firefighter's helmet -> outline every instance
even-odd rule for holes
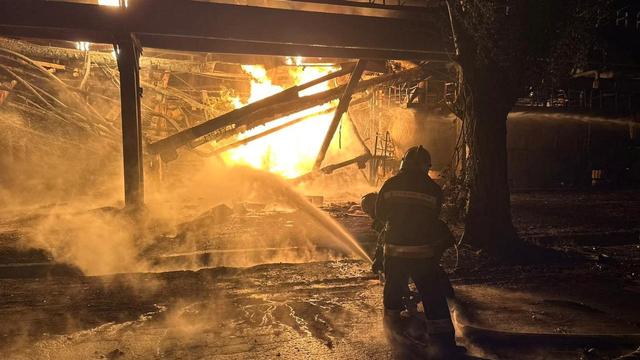
[[[431,158],[430,154],[422,145],[418,145],[408,149],[403,158],[401,163],[400,170],[418,170],[426,173],[431,166]]]

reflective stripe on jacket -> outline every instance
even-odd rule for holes
[[[386,225],[385,243],[400,245],[433,245],[437,240],[438,218],[442,204],[442,190],[426,173],[414,171],[401,171],[400,173],[387,180],[380,190],[377,200],[375,218]]]
[[[384,244],[384,255],[387,256],[409,258],[430,258],[436,255],[432,247],[428,245],[418,245],[416,246],[406,245]]]
[[[439,209],[438,199],[436,196],[419,192],[413,191],[409,191],[391,190],[383,194],[385,200],[389,201],[391,203],[395,202],[409,204],[416,204],[425,206],[430,208],[435,211]]]

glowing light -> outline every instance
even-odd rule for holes
[[[311,171],[324,138],[333,117],[333,112],[328,110],[335,106],[336,101],[319,105],[270,122],[264,125],[247,131],[239,135],[235,140],[240,140],[296,119],[307,117],[305,120],[242,146],[231,149],[221,154],[224,161],[231,164],[241,164],[269,171],[287,178],[297,177]],[[241,68],[252,77],[250,98],[248,104],[283,91],[282,87],[273,84],[264,67],[260,66],[245,65]],[[337,69],[327,65],[327,67],[293,67],[288,71],[295,84],[301,84],[325,75]],[[304,90],[298,95],[305,96],[330,89],[329,84],[325,82]],[[236,109],[245,105],[239,98],[233,98],[232,101]],[[299,60],[294,59],[290,61],[301,61],[301,57]],[[220,144],[213,144],[214,148]]]
[[[86,42],[80,41],[81,42],[76,42],[76,49],[82,51],[89,51],[90,49],[90,42]]]
[[[121,0],[98,0],[98,4],[104,6],[108,6],[119,7],[124,5],[124,7],[127,7],[128,5],[128,0],[125,0],[125,1],[121,3]]]
[[[294,57],[286,57],[285,62],[286,64],[291,66],[292,65],[299,66],[303,65],[303,59],[301,56],[298,56]]]

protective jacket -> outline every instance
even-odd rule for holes
[[[447,276],[438,264],[443,250],[452,245],[453,238],[446,224],[438,218],[442,204],[442,190],[424,171],[417,168],[404,168],[395,176],[387,180],[377,196],[375,219],[385,223],[384,258],[385,285],[383,302],[386,316],[400,313],[405,306],[402,298],[407,292],[407,285],[410,278],[414,281],[424,308],[426,326],[430,341],[445,349],[455,349],[455,333],[446,297],[454,293]],[[453,357],[441,357],[448,359]]]
[[[432,246],[442,242],[442,235],[439,230],[442,223],[438,218],[442,204],[442,189],[429,177],[423,172],[406,169],[386,181],[380,190],[376,204],[375,219],[386,224],[385,245]]]

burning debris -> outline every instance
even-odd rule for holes
[[[347,114],[337,119],[337,124],[346,124],[344,128],[350,128],[352,135],[346,135],[343,141],[341,132],[336,141],[330,130],[335,130],[335,125],[330,126],[332,108],[339,106],[340,102],[334,101],[344,92],[348,93],[349,99],[344,102],[342,113],[351,101],[351,92],[360,92],[384,83],[403,80],[415,81],[425,75],[424,70],[419,67],[354,83],[353,89],[348,89],[346,85],[331,87],[324,82],[346,74],[341,70],[331,71],[331,68],[304,67],[293,70],[290,76],[297,80],[292,87],[286,89],[273,85],[263,67],[243,66],[252,75],[251,92],[249,103],[240,107],[238,98],[232,99],[237,109],[221,116],[180,132],[150,145],[150,152],[161,154],[166,160],[177,157],[176,151],[179,147],[191,143],[191,147],[198,146],[204,142],[227,137],[240,133],[235,144],[220,145],[214,152],[242,145],[243,149],[231,151],[225,158],[249,164],[257,168],[273,168],[275,172],[288,177],[301,176],[317,168],[318,159],[324,158],[328,147],[337,150],[359,147],[360,153],[351,153],[351,158],[340,161],[350,160],[364,154],[371,154],[352,122]],[[367,101],[368,96],[352,100],[355,104]],[[326,134],[324,142],[329,141],[327,145],[319,142],[322,138],[319,134]],[[272,159],[276,162],[283,161],[289,165],[273,164]],[[248,140],[258,143],[247,147]],[[263,154],[269,154],[270,159],[265,159]],[[270,135],[278,131],[278,136]],[[257,127],[265,125],[262,129]],[[273,153],[275,147],[279,148]]]
[[[356,163],[361,170],[372,158],[371,137],[380,127],[369,124],[384,85],[419,81],[427,76],[423,65],[393,70],[375,63],[341,61],[303,62],[301,58],[265,58],[262,65],[248,65],[236,57],[148,51],[140,59],[140,83],[146,92],[141,101],[145,171],[148,175],[146,211],[133,217],[131,210],[93,211],[120,197],[117,143],[121,135],[121,115],[118,110],[119,65],[109,45],[57,42],[52,46],[3,38],[2,99],[0,110],[4,119],[18,119],[11,125],[23,132],[24,146],[40,148],[55,140],[74,141],[92,153],[87,156],[73,148],[51,147],[50,158],[16,161],[15,136],[9,138],[9,157],[2,157],[9,168],[25,167],[24,175],[32,179],[43,178],[65,183],[79,190],[59,194],[63,202],[71,195],[86,195],[80,201],[58,204],[28,225],[33,232],[22,241],[21,247],[41,249],[56,261],[72,264],[86,274],[160,270],[167,266],[192,268],[201,266],[248,265],[262,262],[311,260],[348,254],[368,259],[367,255],[344,229],[279,178],[287,179],[311,194],[307,182]],[[257,202],[266,207],[285,207],[273,213],[256,211],[237,204]],[[37,192],[21,197],[13,190],[7,203],[35,201]],[[323,185],[323,195],[332,187],[353,186],[356,182],[344,176],[332,186]],[[109,256],[93,262],[90,249],[98,249]],[[255,230],[245,221],[253,216],[274,221],[258,222]],[[38,164],[62,164],[57,173],[51,174],[52,165],[41,168]],[[230,239],[226,234],[242,232],[241,227],[248,234]],[[242,259],[229,260],[235,250],[243,253]],[[7,183],[15,188],[22,184],[17,179]],[[244,170],[246,166],[275,175]],[[94,173],[100,184],[92,177],[76,175]],[[292,250],[290,257],[283,257],[285,249]],[[271,233],[258,241],[259,233]],[[75,172],[66,171],[66,166],[74,166]],[[252,258],[245,254],[262,253]],[[365,137],[359,132],[366,127]]]
[[[288,178],[293,178],[306,174],[312,170],[323,139],[319,134],[326,134],[336,105],[335,100],[268,122],[264,126],[254,128],[239,134],[235,140],[240,141],[253,137],[278,127],[279,131],[254,140],[243,146],[221,153],[224,161],[231,164],[244,164],[278,174]],[[243,70],[251,75],[251,94],[247,103],[252,103],[281,92],[284,88],[272,84],[264,67],[258,66],[242,66]],[[338,70],[331,67],[323,67],[310,66],[302,68],[298,67],[289,69],[290,75],[294,80],[294,86],[310,82]],[[326,82],[299,91],[299,96],[306,96],[329,90],[331,85]],[[359,140],[345,137],[341,137],[341,145],[345,148],[353,147],[352,142]],[[238,108],[244,106],[239,99],[234,99],[234,105]],[[363,152],[365,144],[359,144]],[[347,115],[343,121],[350,121]],[[299,118],[300,122],[291,123]]]

